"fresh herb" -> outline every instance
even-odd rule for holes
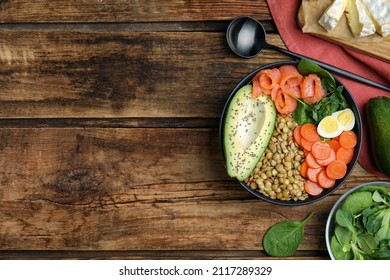
[[[270,256],[279,257],[285,257],[292,256],[295,252],[302,241],[304,236],[304,227],[314,213],[311,213],[307,218],[302,221],[286,221],[277,223],[270,228],[269,228],[263,238],[263,246],[265,250]]]
[[[331,239],[331,246],[332,252],[336,259],[346,260],[349,259],[359,260],[370,259],[390,259],[390,195],[386,188],[381,186],[366,186],[349,195],[335,215],[335,224],[334,233]]]
[[[302,59],[298,64],[297,68],[302,75],[317,74],[321,79],[323,88],[329,93],[318,102],[313,104],[309,104],[303,101],[303,99],[298,99],[297,109],[292,114],[294,119],[300,126],[306,123],[310,123],[317,125],[324,117],[328,116],[337,111],[345,109],[350,107],[348,103],[345,99],[342,93],[344,89],[342,85],[337,87],[335,80],[331,74],[310,60]]]

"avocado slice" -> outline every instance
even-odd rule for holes
[[[257,98],[252,98],[252,85],[249,84],[239,89],[232,99],[227,108],[224,126],[224,149],[226,161],[226,166],[228,174],[232,177],[242,181],[249,177],[265,150],[273,133],[277,114],[274,103],[269,95],[264,94]]]

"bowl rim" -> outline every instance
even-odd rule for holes
[[[332,207],[328,215],[325,231],[325,238],[327,250],[332,260],[336,260],[331,249],[330,240],[330,234],[333,234],[334,216],[336,212],[349,195],[364,187],[368,186],[372,186],[376,185],[383,186],[390,189],[390,182],[388,181],[370,181],[353,187],[339,197],[335,204]]]
[[[348,165],[347,174],[342,179],[335,181],[337,182],[337,186],[327,189],[317,196],[313,196],[306,200],[290,201],[286,201],[269,198],[254,190],[242,181],[237,180],[241,186],[254,196],[270,203],[281,206],[301,206],[310,204],[318,201],[335,192],[348,178],[354,169],[361,151],[363,135],[363,128],[361,114],[355,100],[352,95],[343,83],[336,77],[332,74],[337,84],[343,86],[343,95],[351,106],[351,108],[355,116],[355,131],[358,135],[358,143],[352,161]],[[254,76],[261,70],[288,65],[297,65],[299,61],[293,60],[283,60],[262,65],[251,72],[244,77],[240,81],[233,89],[230,93],[225,103],[220,117],[219,128],[219,141],[225,167],[226,165],[223,136],[224,122],[227,109],[234,96],[240,88],[249,83]]]

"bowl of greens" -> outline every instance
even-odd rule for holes
[[[309,204],[325,198],[341,186],[350,175],[357,161],[360,152],[362,140],[362,122],[359,110],[350,92],[339,80],[310,60],[303,59],[299,61],[280,61],[259,67],[242,79],[231,92],[224,106],[220,121],[219,134],[226,169],[229,176],[236,179],[242,187],[258,198],[274,204],[292,206]]]
[[[353,188],[340,197],[331,210],[326,225],[326,244],[331,259],[336,260],[347,260],[390,259],[390,182],[376,181],[363,184]]]

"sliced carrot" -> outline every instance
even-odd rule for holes
[[[311,151],[314,157],[321,160],[328,158],[330,156],[331,150],[332,149],[328,143],[326,142],[320,141],[316,141],[313,145]]]
[[[323,188],[329,188],[333,187],[336,181],[337,180],[332,179],[327,176],[326,171],[324,168],[317,176],[318,184]]]
[[[332,161],[326,168],[326,173],[329,178],[337,180],[342,178],[346,175],[347,171],[347,166],[345,162],[335,159],[337,160]]]
[[[309,168],[314,168],[312,169],[320,168],[321,166],[314,157],[311,152],[306,155],[305,160],[306,161]]]
[[[320,140],[320,137],[317,131],[317,127],[313,124],[309,123],[305,123],[307,124],[302,125],[300,132],[301,132],[301,136],[306,140],[310,142],[314,142]]]
[[[342,161],[346,163],[346,164],[350,163],[353,157],[354,153],[354,149],[352,148],[348,148],[340,147],[336,153],[336,157],[337,159]]]
[[[295,141],[300,147],[302,146],[301,141],[301,137],[300,130],[301,126],[298,126],[294,128],[293,133],[293,137]]]
[[[326,166],[330,164],[332,161],[336,160],[336,153],[332,148],[330,154],[328,158],[322,160],[320,159],[316,159],[317,163],[322,166]]]
[[[300,173],[302,177],[307,178],[307,174],[308,166],[306,161],[303,161],[300,168]]]
[[[336,153],[337,151],[340,147],[341,147],[337,139],[334,138],[328,141],[327,142]]]
[[[339,142],[342,147],[347,148],[354,148],[357,144],[358,139],[356,134],[352,131],[344,131],[340,134],[339,138]]]
[[[301,144],[304,150],[308,151],[310,152],[314,143],[314,142],[307,141],[306,139],[302,137],[301,140]]]
[[[306,180],[304,184],[304,188],[305,190],[309,195],[316,196],[322,193],[323,189],[319,184],[310,180]]]
[[[319,167],[321,168],[308,168],[307,173],[307,175],[308,179],[314,182],[318,182],[317,177],[319,173],[323,170],[323,167]]]

